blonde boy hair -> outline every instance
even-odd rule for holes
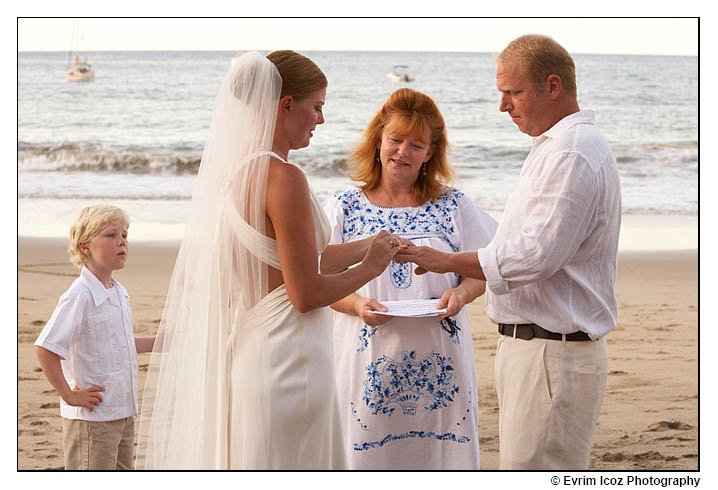
[[[129,218],[126,212],[118,207],[106,205],[96,205],[83,208],[70,228],[70,246],[68,250],[71,262],[78,267],[85,265],[87,261],[87,256],[80,251],[80,245],[87,243],[95,237],[101,230],[114,221],[119,221],[127,228],[129,228]]]

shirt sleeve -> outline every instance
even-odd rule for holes
[[[506,294],[512,289],[551,277],[572,258],[594,225],[593,219],[598,197],[598,173],[579,153],[570,151],[558,153],[548,163],[540,175],[534,176],[528,188],[528,195],[522,199],[526,204],[525,218],[519,232],[512,235],[513,239],[478,250],[478,257],[487,280],[487,286],[496,294]]]
[[[481,209],[467,196],[463,195],[459,201],[459,251],[473,251],[486,246],[492,241],[498,225],[496,221],[487,213]]]
[[[328,244],[331,245],[343,243],[343,226],[344,218],[343,207],[335,195],[326,199],[322,204],[323,208],[331,226],[331,236]]]
[[[78,330],[85,320],[87,312],[87,303],[90,299],[81,294],[73,294],[68,290],[60,299],[50,319],[46,324],[41,332],[34,345],[42,347],[58,355],[64,360],[68,357],[71,345]]]

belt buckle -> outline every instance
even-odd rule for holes
[[[528,331],[527,335],[519,335],[519,331],[517,330],[519,326],[519,324],[514,324],[514,328],[516,331],[516,337],[521,339],[524,340],[530,340],[536,337],[536,335],[532,325],[525,325],[528,327]]]

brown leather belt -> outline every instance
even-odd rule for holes
[[[525,340],[530,340],[534,338],[538,338],[554,340],[562,340],[562,334],[549,331],[535,324],[504,324],[500,323],[498,326],[498,331],[500,334],[512,337],[514,336],[514,328],[516,328],[516,337]],[[592,339],[585,332],[579,331],[565,335],[566,341],[589,341]]]

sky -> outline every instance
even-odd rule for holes
[[[550,35],[572,53],[698,56],[698,20],[694,18],[394,18],[173,18],[85,18],[78,21],[81,36],[80,49],[84,51],[115,50],[218,50],[222,51],[292,49],[300,51],[442,51],[499,52],[508,42],[522,34],[537,33]],[[19,18],[17,24],[17,51],[67,51],[70,47],[73,24],[73,18]]]

